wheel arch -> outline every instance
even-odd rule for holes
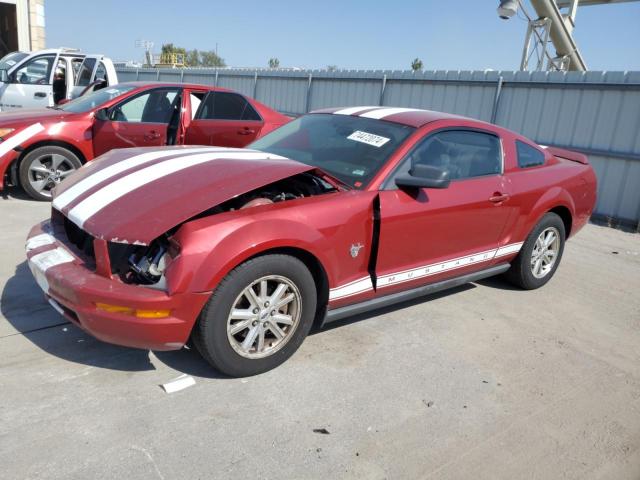
[[[38,148],[46,146],[54,146],[64,148],[69,150],[77,156],[84,165],[87,161],[85,156],[79,148],[68,142],[61,140],[52,140],[48,139],[35,142],[24,149],[20,154],[14,161],[19,169],[19,165],[26,156],[32,151]]]
[[[550,212],[557,214],[562,220],[565,227],[565,238],[569,238],[573,230],[573,223],[575,216],[575,205],[573,199],[568,191],[557,186],[548,190],[541,196],[532,209],[526,222],[522,237],[525,239],[540,221],[544,215]]]
[[[559,205],[552,208],[546,213],[554,213],[558,215],[562,219],[565,229],[565,238],[569,238],[572,231],[573,217],[569,208],[563,205]]]

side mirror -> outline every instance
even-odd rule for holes
[[[447,188],[450,183],[449,171],[437,167],[421,164],[417,164],[413,166],[408,175],[402,175],[396,178],[395,181],[396,185],[401,188]]]
[[[0,69],[0,82],[5,83],[9,83],[10,81],[8,73],[6,69]]]
[[[97,110],[94,115],[95,119],[103,121],[109,121],[108,110],[107,108],[103,108],[98,110]]]

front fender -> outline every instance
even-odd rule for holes
[[[320,198],[304,200],[304,204],[288,207],[286,203],[252,208],[253,212],[241,211],[221,213],[208,218],[186,223],[175,233],[174,238],[181,247],[181,255],[166,269],[170,291],[185,291],[198,292],[211,291],[235,267],[250,258],[268,250],[287,248],[299,249],[314,256],[325,270],[330,287],[367,273],[368,254],[351,257],[349,247],[353,244],[361,244],[367,254],[370,248],[373,218],[372,213],[372,201],[375,194],[367,192],[350,192],[325,199]]]

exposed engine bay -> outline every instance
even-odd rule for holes
[[[179,225],[157,239],[147,246],[115,243],[109,242],[109,254],[111,263],[112,273],[117,274],[123,282],[148,286],[153,288],[164,289],[166,285],[164,274],[168,261],[168,257],[173,258],[177,253],[177,246],[171,243],[171,236],[179,229]],[[321,177],[313,173],[305,172],[237,196],[199,214],[188,221],[230,211],[240,210],[329,193],[337,191],[337,187]]]

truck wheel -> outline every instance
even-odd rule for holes
[[[222,280],[203,309],[193,332],[194,344],[203,357],[215,368],[224,374],[235,377],[251,376],[270,370],[287,360],[299,347],[308,333],[314,321],[317,300],[315,282],[309,271],[301,261],[288,255],[274,254],[248,260],[237,267]]]
[[[82,166],[82,163],[76,154],[65,148],[56,146],[44,146],[35,149],[27,154],[20,162],[19,175],[20,183],[22,187],[28,195],[37,200],[44,201],[51,201],[52,189],[69,175]]]
[[[552,278],[561,260],[565,242],[565,229],[563,221],[557,214],[550,212],[545,214],[529,235],[518,255],[505,275],[510,282],[526,290],[536,289],[544,285]]]

